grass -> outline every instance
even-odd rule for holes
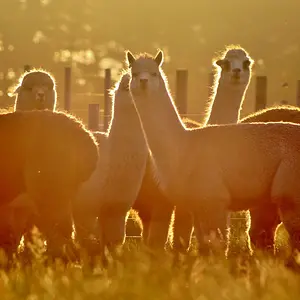
[[[173,256],[169,253],[150,253],[135,239],[128,239],[122,251],[119,251],[118,256],[114,259],[108,255],[110,263],[106,269],[98,267],[91,271],[84,261],[81,265],[74,264],[64,265],[58,262],[46,267],[44,263],[43,243],[36,241],[35,256],[31,266],[23,267],[18,260],[10,271],[0,270],[0,299],[52,300],[57,299],[72,299],[76,300],[87,299],[107,299],[124,300],[129,299],[162,300],[193,299],[197,300],[216,299],[240,300],[255,299],[269,300],[298,299],[300,292],[300,276],[285,268],[282,262],[265,257],[256,259],[237,276],[232,274],[229,261],[224,259],[208,258],[198,258],[192,250],[188,256],[182,256],[177,265],[173,266]]]

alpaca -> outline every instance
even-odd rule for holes
[[[216,232],[217,227],[222,234],[226,235],[228,211],[246,210],[259,205],[262,200],[268,202],[276,202],[279,208],[281,219],[290,236],[291,244],[294,249],[300,249],[299,236],[300,225],[298,219],[299,203],[298,199],[300,190],[298,179],[300,172],[300,125],[288,123],[261,123],[218,125],[211,125],[198,129],[188,129],[184,127],[169,91],[166,79],[161,68],[164,53],[160,50],[154,58],[147,54],[142,54],[135,58],[128,50],[127,59],[131,74],[130,89],[136,109],[139,115],[144,134],[156,172],[156,179],[163,192],[173,201],[175,206],[184,204],[193,214],[196,237],[202,247],[210,243],[211,232]],[[163,126],[156,120],[164,120]]]
[[[16,94],[16,98],[14,108],[15,111],[33,110],[34,109],[41,110],[48,109],[53,111],[56,107],[57,96],[56,91],[56,85],[54,77],[48,72],[44,70],[40,69],[35,69],[28,72],[26,72],[20,77],[18,85],[15,89],[14,94]]]
[[[228,45],[220,59],[215,59],[213,64],[215,67],[219,67],[214,77],[213,92],[205,121],[205,125],[212,124],[226,124],[238,122],[244,100],[252,75],[253,60],[245,49],[238,45]],[[241,232],[240,228],[247,228],[247,221],[245,217],[245,212],[236,212],[230,214],[230,234],[231,238],[230,249],[230,255],[235,254],[235,248],[234,241],[241,245]],[[244,237],[248,240],[248,234]],[[246,243],[249,251],[250,246]]]
[[[275,234],[277,227],[280,223],[280,217],[275,204],[271,203],[266,204],[252,209],[250,209],[251,225],[249,233],[251,241],[257,249],[266,250],[270,250],[273,252],[274,248],[274,244]],[[293,123],[300,123],[300,109],[297,107],[284,105],[282,106],[275,106],[270,108],[264,109],[249,115],[240,120],[241,123],[262,122],[274,122],[281,121]]]
[[[90,177],[96,167],[98,156],[97,144],[91,133],[73,116],[63,113],[37,110],[33,111],[19,111],[0,115],[0,127],[3,146],[0,153],[3,158],[0,162],[0,178],[2,185],[0,192],[1,205],[3,209],[8,211],[16,207],[7,205],[19,197],[24,197],[31,199],[20,202],[33,204],[36,214],[29,204],[25,210],[30,215],[28,227],[35,225],[41,230],[47,240],[47,250],[51,256],[61,256],[65,242],[71,239],[72,225],[70,202],[80,185]],[[17,236],[10,221],[12,215],[8,212],[6,220],[1,218],[0,230],[1,234],[0,245],[9,252],[15,251],[18,244]],[[15,204],[20,208],[21,204]]]
[[[247,51],[241,47],[236,45],[229,45],[221,55],[213,60],[213,67],[216,69],[214,73],[214,81],[212,89],[213,91],[208,103],[208,108],[204,120],[204,124],[201,126],[206,126],[210,124],[225,124],[238,122],[245,95],[249,85],[252,73],[252,69],[253,61]],[[181,208],[181,209],[176,208],[174,226],[173,241],[175,248],[178,248],[178,244],[183,243],[180,247],[180,249],[189,247],[192,230],[192,225],[190,213]],[[200,127],[196,121],[190,128]],[[233,225],[237,227],[239,222],[232,222],[231,227]]]
[[[123,243],[125,236],[125,228],[127,215],[131,208],[136,198],[141,185],[145,170],[148,153],[140,122],[133,103],[129,90],[129,74],[124,73],[119,81],[111,92],[113,105],[111,121],[107,133],[95,133],[101,146],[100,151],[100,157],[96,170],[88,181],[83,184],[78,193],[75,208],[75,225],[79,238],[84,247],[89,247],[89,237],[85,235],[96,230],[90,228],[94,224],[93,220],[98,216],[98,227],[99,233],[98,237],[101,249],[105,246],[110,248]]]

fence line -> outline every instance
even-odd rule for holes
[[[112,86],[111,69],[104,69],[104,88],[103,93],[76,93],[76,95],[95,96],[104,97],[104,107],[102,108],[98,105],[89,105],[88,103],[88,124],[92,124],[93,128],[99,128],[99,126],[103,127],[103,130],[106,131],[111,117],[111,104],[109,92]],[[188,69],[176,69],[175,96],[175,101],[179,112],[182,117],[200,117],[204,116],[204,113],[187,113],[188,95]],[[266,108],[267,102],[267,89],[268,83],[267,76],[255,76],[255,111],[257,111]],[[71,109],[71,67],[65,67],[65,80],[64,87],[65,85],[64,106],[65,110],[70,111]],[[210,72],[208,75],[208,95],[211,96],[211,88],[213,84],[214,73]],[[296,102],[297,106],[300,106],[300,80],[297,80],[296,97]],[[86,109],[74,109],[73,111],[81,112],[82,111],[86,111]],[[102,122],[96,127],[96,122]],[[102,118],[98,117],[101,112]],[[95,120],[89,120],[91,118],[95,118]],[[285,104],[283,100],[281,104]]]

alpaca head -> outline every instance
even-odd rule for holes
[[[251,75],[251,68],[253,64],[253,61],[247,52],[243,48],[235,46],[236,47],[230,46],[219,60],[214,61],[214,65],[218,68],[219,76],[219,82],[235,88],[243,87],[248,85]]]
[[[160,49],[154,58],[148,54],[140,54],[136,59],[129,51],[126,53],[127,63],[129,67],[131,75],[131,79],[130,86],[131,92],[134,94],[148,93],[150,90],[154,91],[159,89],[162,82],[161,72],[160,68],[163,62],[163,53]]]
[[[42,70],[34,70],[24,74],[20,79],[19,83],[14,92],[16,94],[20,101],[31,101],[35,103],[32,105],[35,109],[55,109],[56,98],[55,81],[53,77],[47,72]]]

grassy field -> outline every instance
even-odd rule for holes
[[[300,291],[300,277],[285,268],[282,262],[264,257],[252,260],[250,265],[241,267],[235,275],[232,274],[230,265],[228,260],[211,258],[201,259],[196,257],[195,252],[191,251],[189,255],[181,258],[174,267],[171,253],[153,254],[146,250],[138,240],[128,239],[124,248],[114,260],[109,255],[108,258],[110,263],[107,269],[97,268],[90,270],[85,262],[80,265],[72,264],[65,266],[59,263],[46,267],[43,262],[43,243],[38,240],[35,246],[35,258],[31,266],[23,267],[16,259],[14,268],[9,271],[0,270],[0,299],[24,299],[29,300],[72,299],[76,300],[85,299],[148,299],[154,300],[187,299],[203,300],[210,299],[214,300],[227,299],[263,299],[268,300],[299,299]]]

